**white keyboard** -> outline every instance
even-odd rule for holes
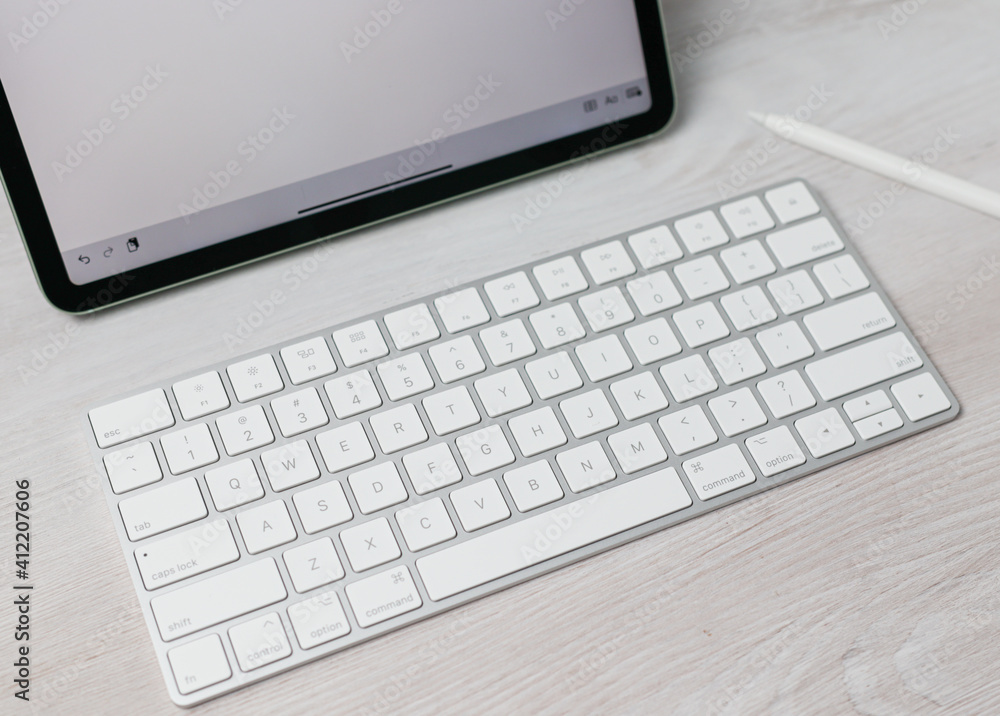
[[[178,705],[192,705],[809,473],[951,419],[960,410],[956,400],[822,203],[803,181],[794,181],[620,236],[172,380],[88,411],[87,429],[118,532],[171,697]]]

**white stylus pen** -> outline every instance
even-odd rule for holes
[[[817,127],[805,124],[791,117],[750,112],[751,117],[766,128],[785,139],[961,205],[981,212],[995,218],[1000,218],[1000,194],[928,167],[918,162],[900,157]]]

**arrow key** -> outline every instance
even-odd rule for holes
[[[924,373],[891,386],[891,390],[908,418],[915,422],[948,410],[951,406],[951,402],[937,382],[929,373]]]
[[[858,421],[876,414],[891,409],[892,405],[886,393],[882,390],[878,390],[847,401],[846,400],[843,407],[849,419],[854,422]]]
[[[863,440],[869,440],[902,427],[903,423],[902,419],[896,410],[891,408],[891,409],[863,419],[854,423],[854,426]]]

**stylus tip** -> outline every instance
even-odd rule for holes
[[[766,121],[766,116],[762,113],[757,112],[753,111],[749,111],[748,113],[751,118],[755,121],[763,125]]]

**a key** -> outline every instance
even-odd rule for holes
[[[450,498],[464,530],[471,532],[507,519],[511,514],[495,480],[490,478],[451,492]]]
[[[343,362],[346,367],[350,368],[387,355],[389,351],[375,321],[371,320],[334,332],[332,337]]]
[[[854,427],[863,440],[869,440],[897,429],[903,426],[903,421],[898,412],[894,409],[890,409],[881,413],[863,419],[854,423]]]
[[[775,418],[780,419],[816,406],[816,400],[798,371],[793,370],[761,381],[757,385],[758,391]]]
[[[618,425],[618,420],[603,390],[594,390],[587,393],[562,401],[559,407],[574,437],[581,439]],[[643,388],[638,388],[641,396]],[[647,376],[652,377],[648,372]]]
[[[274,436],[263,409],[260,405],[255,405],[245,409],[221,416],[216,422],[226,453],[232,457],[274,442]]]
[[[764,373],[767,369],[749,339],[743,338],[708,350],[709,357],[725,384],[731,385]]]
[[[719,386],[701,355],[694,355],[668,364],[660,368],[660,374],[676,402],[683,402],[717,390]]]
[[[480,332],[480,338],[493,365],[498,367],[536,353],[536,348],[521,320],[517,319],[512,321],[485,329]]]
[[[518,510],[523,513],[561,499],[564,495],[548,461],[542,460],[504,473],[503,478]]]
[[[248,553],[256,554],[286,543],[293,541],[297,535],[285,503],[279,499],[238,513],[236,519]]]
[[[673,320],[685,341],[691,348],[696,348],[726,337],[730,334],[729,328],[725,323],[714,303],[706,302],[693,307],[679,311],[673,314]]]
[[[422,403],[435,433],[440,436],[480,423],[481,417],[466,386],[459,387],[430,396],[424,399]]]
[[[271,401],[271,407],[280,431],[284,437],[291,437],[320,427],[329,423],[329,418],[319,396],[316,388],[308,388],[303,390],[283,395]]]
[[[719,211],[730,230],[737,239],[742,239],[757,233],[774,228],[775,224],[759,198],[754,196],[723,205]]]
[[[708,401],[708,406],[726,437],[731,437],[766,424],[767,418],[751,392],[749,388],[743,388]]]
[[[467,335],[448,342],[432,346],[429,350],[429,356],[442,382],[447,384],[485,371],[486,366],[471,337]]]
[[[509,422],[511,433],[521,452],[527,458],[566,443],[567,439],[552,408],[546,407],[512,418]]]
[[[438,498],[434,498],[427,501],[419,503],[396,512],[396,520],[408,549],[412,552],[417,552],[447,541],[455,537],[457,533],[442,500]]]
[[[368,370],[362,370],[343,377],[334,379],[326,382],[324,388],[329,398],[336,417],[341,420],[381,406],[382,399]]]
[[[509,444],[500,427],[496,425],[491,425],[479,430],[456,438],[456,446],[471,476],[477,476],[514,462],[515,458]]]
[[[272,490],[276,492],[289,489],[311,481],[320,477],[320,472],[308,443],[302,439],[262,453],[261,459]]]
[[[332,481],[304,490],[293,495],[293,502],[304,531],[308,534],[314,534],[322,530],[347,522],[353,518],[353,512],[346,498],[342,484],[336,480]]]
[[[625,338],[640,364],[645,365],[656,363],[681,352],[682,348],[665,318],[659,318],[628,328],[624,333]]]
[[[156,482],[162,479],[163,475],[156,457],[151,442],[142,442],[122,449],[104,456],[103,460],[113,491],[118,495]]]
[[[397,468],[393,462],[386,462],[350,474],[348,480],[361,513],[366,515],[405,501],[408,496]]]
[[[374,451],[362,425],[358,422],[354,422],[317,435],[316,441],[328,471],[332,473],[362,464],[374,458]]]
[[[151,591],[235,561],[239,558],[239,552],[228,523],[224,520],[218,520],[193,527],[152,542],[142,544],[134,553],[139,573],[146,589]]]
[[[393,401],[399,401],[434,388],[434,382],[420,353],[412,353],[398,359],[382,363],[377,366],[377,370],[388,397]]]
[[[795,182],[769,191],[765,193],[765,199],[772,210],[781,222],[787,224],[814,215],[820,211],[819,207],[804,184],[800,182]]]
[[[243,459],[206,472],[205,479],[217,511],[222,512],[263,498],[264,491],[253,461],[249,459]]]
[[[763,350],[768,359],[775,368],[781,368],[814,355],[814,350],[798,324],[793,322],[788,322],[762,331],[756,334],[757,341]]]
[[[229,407],[230,401],[219,374],[215,370],[201,375],[175,383],[172,389],[182,416],[184,420],[190,421]]]
[[[950,409],[951,403],[941,388],[929,373],[925,373],[892,385],[891,390],[905,413],[910,420],[915,422]]]
[[[519,373],[512,369],[480,379],[474,383],[475,389],[488,415],[492,418],[511,412],[531,404],[532,400]]]
[[[407,308],[386,314],[383,319],[390,337],[397,349],[401,351],[429,342],[440,337],[440,333],[426,304],[421,303]]]
[[[382,517],[344,530],[339,535],[352,569],[356,572],[362,572],[401,557],[401,552],[386,518]]]
[[[608,442],[623,471],[628,475],[667,460],[667,455],[655,433],[651,425],[645,423],[607,437]]]
[[[578,358],[589,378],[593,383],[630,371],[633,366],[619,338],[615,335],[610,335],[605,337],[579,345],[575,350]]]
[[[646,372],[612,383],[610,389],[621,412],[626,420],[636,420],[647,415],[657,412],[668,407],[668,401],[652,373]]]
[[[284,600],[288,596],[273,558],[264,558],[153,598],[149,603],[162,639],[169,642],[208,627]]]
[[[755,482],[756,476],[737,445],[731,444],[684,462],[682,466],[699,499],[705,501]]]
[[[228,632],[239,667],[245,673],[291,656],[292,652],[285,630],[277,613],[271,612],[230,628]]]
[[[805,463],[806,459],[801,449],[789,430],[786,426],[781,426],[756,436],[746,439],[745,443],[751,455],[764,477],[770,477],[798,466]]]
[[[823,302],[822,296],[807,272],[801,270],[767,281],[768,290],[774,298],[781,312],[786,315],[792,315],[819,305]]]
[[[272,355],[264,354],[230,365],[226,370],[238,401],[244,403],[266,395],[280,391],[284,385]]]
[[[769,234],[766,238],[767,244],[783,268],[789,268],[842,250],[845,246],[828,219],[823,217]]]
[[[567,256],[535,267],[533,273],[543,293],[549,301],[555,301],[585,290],[589,287],[587,281],[573,257]]]
[[[724,296],[719,300],[737,331],[744,331],[778,319],[778,315],[761,288],[756,286]]]
[[[581,257],[596,285],[602,285],[633,274],[636,270],[635,266],[624,247],[620,241],[611,241],[596,247],[582,251]]]
[[[851,431],[844,422],[837,410],[831,408],[795,421],[794,425],[796,429],[812,456],[817,458],[825,456],[854,445],[856,441]]]
[[[812,270],[831,299],[836,299],[869,288],[870,283],[853,257],[849,255],[844,255],[815,265]]]
[[[697,405],[686,409],[669,414],[660,418],[658,424],[666,438],[671,449],[676,455],[680,456],[706,446],[713,444],[718,441],[718,436],[708,419],[702,407]]]
[[[348,585],[345,592],[360,627],[365,628],[419,608],[423,603],[407,567],[401,565]]]
[[[105,448],[173,426],[175,421],[164,391],[159,388],[91,410],[88,415],[99,447]]]
[[[526,274],[522,271],[485,283],[484,289],[498,316],[503,317],[537,306],[540,301]]]
[[[440,443],[424,449],[408,453],[403,458],[403,464],[415,493],[420,496],[441,488],[461,481],[462,475],[447,443]]]
[[[175,476],[215,462],[220,458],[207,425],[203,424],[198,424],[163,436],[160,440],[169,471]]]
[[[195,478],[185,478],[129,498],[123,499],[118,506],[128,536],[131,541],[137,541],[189,523],[205,517],[208,513],[202,495]]]
[[[344,578],[345,574],[343,567],[330,537],[324,537],[317,540],[286,550],[282,555],[295,591],[302,593]]]
[[[213,634],[168,651],[167,655],[179,692],[186,695],[229,679],[232,674],[220,636]]]
[[[434,304],[444,324],[445,328],[449,333],[454,334],[466,329],[487,323],[491,318],[478,292],[473,286],[435,299]]]
[[[556,460],[565,478],[570,489],[576,494],[596,486],[610,481],[616,478],[616,473],[600,443],[595,441],[558,454]]]
[[[712,256],[705,256],[674,266],[674,273],[688,297],[692,300],[697,300],[727,289],[730,285],[716,259]]]
[[[652,273],[629,281],[626,287],[640,313],[644,316],[649,316],[680,305],[684,301],[665,270]]]
[[[729,237],[713,211],[706,211],[675,221],[674,230],[683,242],[689,253],[694,254],[728,243]]]
[[[295,385],[299,385],[314,379],[326,376],[336,372],[337,367],[329,347],[323,337],[316,337],[281,349],[280,356],[291,381]]]
[[[759,240],[751,240],[726,249],[720,252],[720,257],[734,279],[738,284],[744,284],[762,277],[775,273],[776,267],[761,244]]]
[[[832,400],[883,381],[923,367],[923,361],[906,336],[901,333],[893,333],[805,365],[805,372],[824,400]]]
[[[564,303],[529,315],[529,319],[539,340],[544,348],[551,349],[578,340],[586,335],[583,327],[570,304]]]
[[[525,364],[525,369],[531,382],[539,396],[543,400],[575,390],[583,385],[583,381],[565,350],[545,357]]]
[[[397,408],[373,415],[369,420],[376,438],[383,453],[390,454],[428,440],[428,435],[413,404],[407,404]]]
[[[351,628],[336,591],[327,591],[292,605],[286,610],[300,648],[307,650],[350,634]]]
[[[660,225],[629,236],[628,242],[643,268],[647,270],[681,258],[683,254],[677,242],[666,225]]]
[[[591,329],[595,332],[602,332],[633,321],[635,317],[619,287],[615,286],[578,298],[578,304]]]
[[[889,329],[895,326],[896,322],[881,297],[873,292],[858,297],[841,301],[829,307],[814,312],[804,316],[803,322],[819,349],[828,351],[833,349]]]

